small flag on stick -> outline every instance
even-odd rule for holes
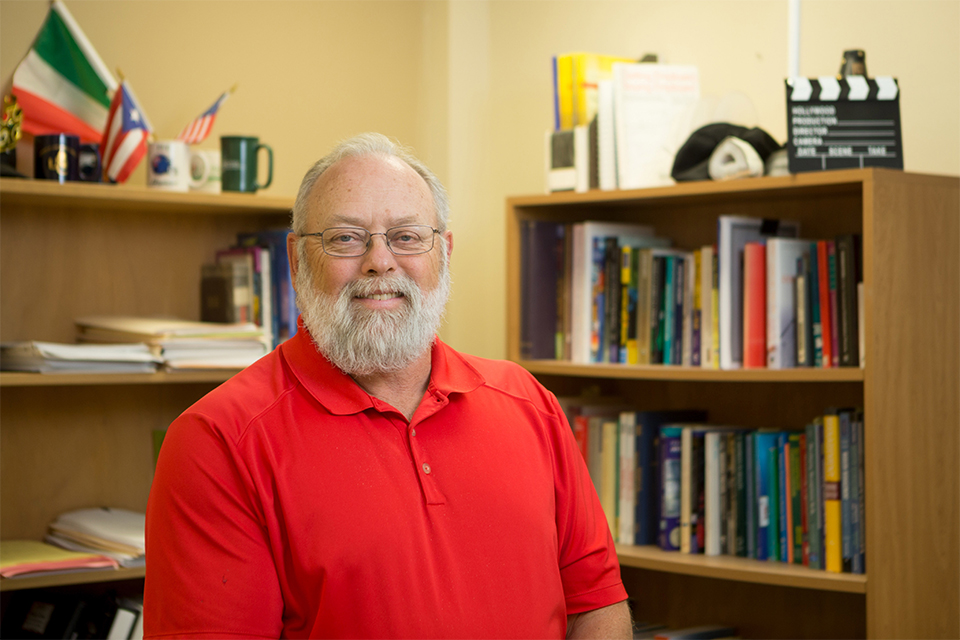
[[[126,180],[146,153],[147,141],[151,128],[125,79],[121,83],[113,97],[101,143],[102,162],[105,177],[112,182],[122,183]]]
[[[235,89],[235,86],[220,96],[212,106],[195,119],[181,131],[176,140],[184,141],[188,144],[195,144],[201,142],[207,138],[214,124],[218,110],[222,104]]]

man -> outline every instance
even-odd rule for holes
[[[612,540],[585,466],[555,398],[519,366],[458,354],[435,337],[451,285],[448,266],[452,247],[446,194],[434,175],[408,153],[379,134],[365,134],[341,144],[306,174],[296,200],[288,249],[302,323],[297,335],[199,401],[170,426],[160,457],[147,509],[147,570],[145,586],[145,636],[150,637],[531,637],[631,637],[631,625]]]

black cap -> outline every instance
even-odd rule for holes
[[[710,180],[709,163],[711,155],[721,141],[730,136],[741,138],[750,144],[764,161],[771,153],[782,146],[761,128],[749,128],[728,123],[712,123],[695,130],[677,152],[671,174],[676,181]]]

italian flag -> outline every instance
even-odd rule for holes
[[[117,87],[116,82],[72,16],[60,0],[55,0],[29,52],[14,73],[12,91],[16,96],[23,113],[23,130],[34,135],[65,132],[79,135],[82,142],[100,142],[106,124],[111,94]]]

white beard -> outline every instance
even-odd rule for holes
[[[296,280],[298,305],[304,322],[319,352],[333,364],[349,375],[359,376],[403,370],[430,349],[441,323],[450,291],[450,275],[445,252],[441,260],[438,285],[432,290],[424,293],[409,276],[398,274],[373,278],[362,278],[349,283],[337,294],[326,294],[316,290],[309,262],[302,253]],[[354,302],[355,296],[372,294],[378,291],[396,291],[402,293],[404,305],[392,311],[366,309]]]

